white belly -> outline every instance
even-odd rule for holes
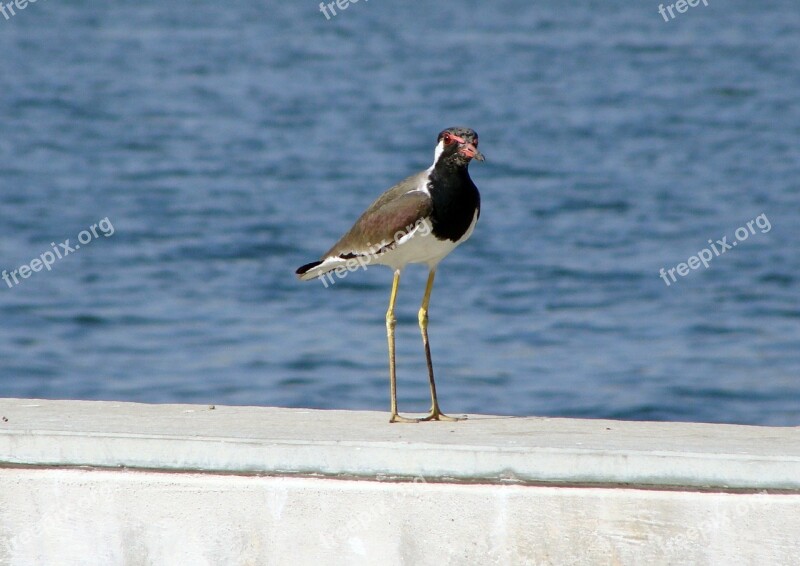
[[[477,222],[478,213],[476,212],[472,222],[464,235],[457,241],[436,239],[431,230],[416,228],[400,241],[396,247],[375,257],[371,263],[375,264],[386,265],[395,270],[401,269],[410,263],[425,263],[431,268],[435,267],[439,262],[459,245],[468,239],[471,235]]]

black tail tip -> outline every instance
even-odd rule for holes
[[[316,267],[322,263],[322,261],[316,261],[304,265],[298,268],[295,272],[297,276],[301,276],[310,270]]]

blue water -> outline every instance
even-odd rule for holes
[[[472,239],[442,262],[432,300],[430,333],[442,407],[447,412],[799,425],[800,421],[800,144],[800,11],[795,0],[709,2],[664,22],[656,1],[359,2],[327,21],[316,0],[284,2],[130,1],[109,3],[48,0],[29,5],[0,26],[0,268],[12,271],[105,218],[114,229],[10,288],[0,280],[0,396],[389,410],[384,318],[391,276],[384,267],[356,273],[330,287],[296,281],[293,270],[326,250],[382,189],[430,164],[438,130],[456,124],[477,129],[487,161],[470,167],[483,199],[482,216]],[[427,273],[415,266],[404,273],[399,300],[398,358],[400,411],[426,411],[427,375],[415,317]],[[676,265],[764,213],[771,225],[667,287],[658,272]]]

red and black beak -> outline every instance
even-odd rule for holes
[[[458,151],[462,155],[470,159],[476,159],[481,162],[485,160],[485,159],[482,153],[478,151],[476,147],[473,143],[464,141],[465,142],[460,143]]]

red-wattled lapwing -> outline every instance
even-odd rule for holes
[[[472,234],[480,213],[480,195],[468,172],[468,164],[473,158],[483,161],[484,157],[478,150],[478,135],[470,128],[449,128],[439,133],[433,164],[426,170],[407,178],[385,192],[364,212],[354,225],[320,260],[300,267],[296,272],[300,279],[309,280],[344,266],[376,264],[389,266],[395,273],[386,317],[389,357],[391,408],[390,422],[417,422],[421,420],[461,420],[442,414],[437,398],[427,330],[428,322],[428,307],[438,263]],[[430,413],[422,419],[411,419],[399,416],[397,409],[394,329],[397,323],[394,312],[401,271],[408,263],[425,263],[429,269],[427,284],[418,317],[427,363],[432,404]]]

